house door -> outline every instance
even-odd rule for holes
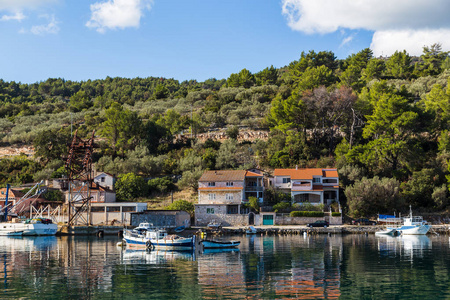
[[[254,217],[255,217],[254,213],[249,213],[248,218],[248,224],[250,225],[254,225]]]
[[[263,225],[274,225],[274,222],[273,215],[263,215]]]

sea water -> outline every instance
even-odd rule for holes
[[[448,236],[426,236],[380,237],[372,235],[307,235],[257,236],[220,237],[224,240],[237,240],[241,242],[237,250],[217,251],[170,252],[162,251],[130,251],[117,247],[118,237],[0,237],[0,299],[339,299],[450,299],[450,253]]]

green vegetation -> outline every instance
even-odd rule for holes
[[[324,212],[314,211],[293,211],[291,212],[290,213],[290,217],[322,217],[324,216]]]
[[[352,216],[373,215],[379,212],[404,211],[410,205],[430,211],[448,209],[450,182],[450,56],[437,44],[423,48],[423,55],[415,57],[400,49],[389,58],[375,58],[370,49],[364,49],[344,59],[338,59],[329,51],[301,53],[299,59],[282,68],[268,67],[254,74],[245,68],[224,79],[209,79],[203,82],[156,78],[110,78],[75,82],[57,78],[31,84],[0,81],[0,140],[3,146],[33,145],[37,154],[33,160],[24,156],[0,160],[0,184],[18,184],[65,175],[62,159],[66,154],[72,128],[86,138],[95,128],[97,149],[94,156],[95,169],[119,175],[118,200],[146,199],[166,194],[177,189],[197,190],[197,181],[204,170],[221,169],[312,167],[337,167],[341,177],[341,187],[346,195],[340,198]],[[275,205],[291,200],[270,189],[265,195],[266,205]],[[286,211],[298,209],[279,204],[276,209]],[[176,185],[168,178],[177,178]]]

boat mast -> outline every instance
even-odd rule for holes
[[[6,186],[6,190],[5,207],[4,218],[4,222],[7,222],[8,206],[8,198],[10,186],[8,183]]]

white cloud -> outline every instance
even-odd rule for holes
[[[118,28],[123,29],[129,27],[133,27],[137,28],[140,24],[140,20],[143,15],[144,10],[149,10],[153,2],[152,0],[109,0],[106,2],[98,2],[91,5],[90,7],[92,15],[90,20],[86,23],[86,27],[95,28],[98,32],[103,33],[108,29],[116,29]]]
[[[371,46],[375,53],[391,54],[396,50],[406,50],[414,55],[419,47],[421,54],[423,45],[429,45],[436,42],[441,42],[445,50],[445,41],[450,39],[450,19],[448,15],[450,8],[450,1],[445,0],[314,0],[282,0],[282,13],[286,17],[289,27],[295,30],[307,33],[331,33],[343,28],[352,30],[359,29],[375,31]]]
[[[48,24],[42,25],[36,25],[31,27],[30,32],[36,35],[55,34],[59,32],[59,28],[58,23],[60,23],[56,21],[54,16],[43,15],[41,17],[48,20]]]
[[[18,12],[13,15],[3,15],[0,19],[0,21],[6,21],[15,20],[20,22],[21,21],[25,18],[25,16],[22,12]]]
[[[400,51],[405,50],[411,55],[420,56],[423,52],[423,46],[429,46],[435,43],[440,43],[445,51],[446,50],[450,49],[450,29],[425,30],[390,30],[376,31],[373,36],[372,42],[370,47],[373,51],[375,56],[389,55],[398,50]]]

